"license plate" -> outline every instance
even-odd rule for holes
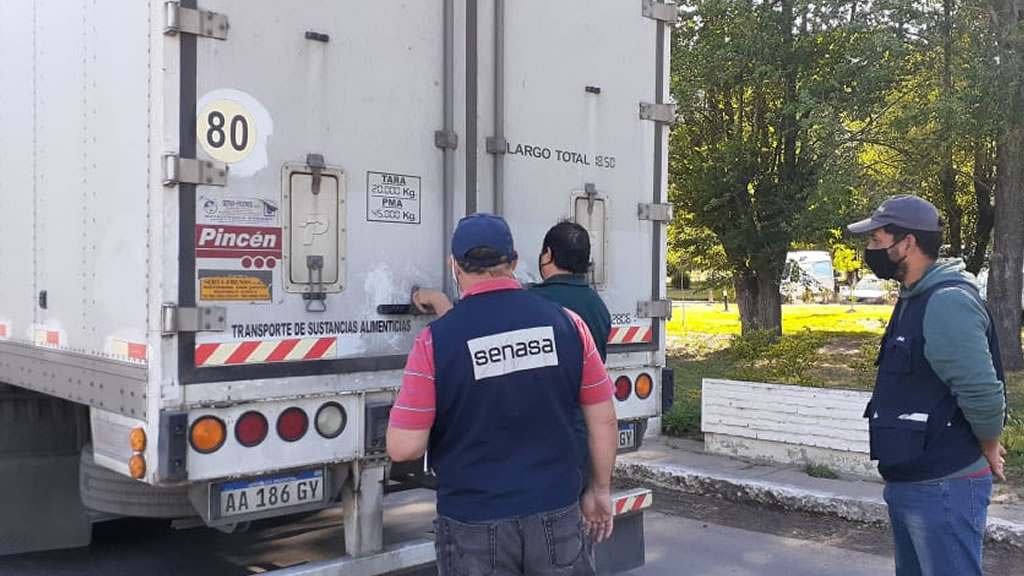
[[[221,485],[218,493],[220,517],[228,517],[312,503],[316,503],[325,501],[324,473],[322,469],[300,472],[289,475],[275,476],[249,480],[225,483]]]
[[[631,449],[635,447],[635,423],[630,422],[619,424],[618,447],[619,450],[627,449]]]

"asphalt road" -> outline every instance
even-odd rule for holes
[[[646,565],[631,574],[652,575],[736,576],[869,575],[892,573],[891,546],[886,527],[854,524],[823,517],[757,508],[706,498],[657,493],[654,507],[646,515]],[[147,576],[246,576],[333,557],[342,552],[341,510],[335,508],[296,522],[269,521],[255,524],[244,534],[226,534],[206,528],[175,530],[163,521],[119,520],[96,525],[92,546],[83,549],[38,553],[0,558],[0,576],[101,576],[124,574]],[[433,495],[428,492],[411,492],[388,496],[387,537],[389,541],[428,537],[433,513]],[[1019,550],[993,549],[986,550],[986,574],[993,576],[1019,574],[1024,558]],[[435,573],[433,569],[417,570],[416,576]]]

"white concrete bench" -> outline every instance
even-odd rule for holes
[[[863,413],[871,395],[867,392],[712,379],[704,379],[702,386],[702,430],[705,436],[705,450],[712,453],[786,464],[808,464],[825,465],[837,472],[877,477],[875,465],[869,459],[868,425]]]

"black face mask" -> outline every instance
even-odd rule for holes
[[[900,265],[905,259],[904,257],[897,261],[891,260],[887,252],[899,243],[898,240],[888,247],[879,249],[865,249],[865,261],[867,265],[871,270],[879,279],[888,280],[895,278]]]

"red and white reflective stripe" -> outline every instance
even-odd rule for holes
[[[652,503],[653,497],[651,490],[647,489],[638,489],[616,494],[613,497],[613,511],[614,515],[621,515],[650,507]]]
[[[0,340],[5,340],[9,338],[10,331],[9,324],[0,322]]]
[[[41,329],[36,329],[34,332],[34,343],[38,346],[58,347],[61,346],[61,339],[60,332],[56,331]]]
[[[653,334],[650,326],[622,326],[618,327],[613,327],[609,335],[608,344],[624,344],[647,343],[652,341]]]
[[[113,340],[111,343],[111,348],[110,352],[112,356],[124,358],[137,361],[146,361],[148,356],[147,351],[147,346],[144,344],[119,340]]]
[[[292,339],[277,341],[251,341],[202,344],[196,346],[195,363],[197,367],[212,366],[220,366],[316,360],[337,357],[337,337],[326,338]]]

